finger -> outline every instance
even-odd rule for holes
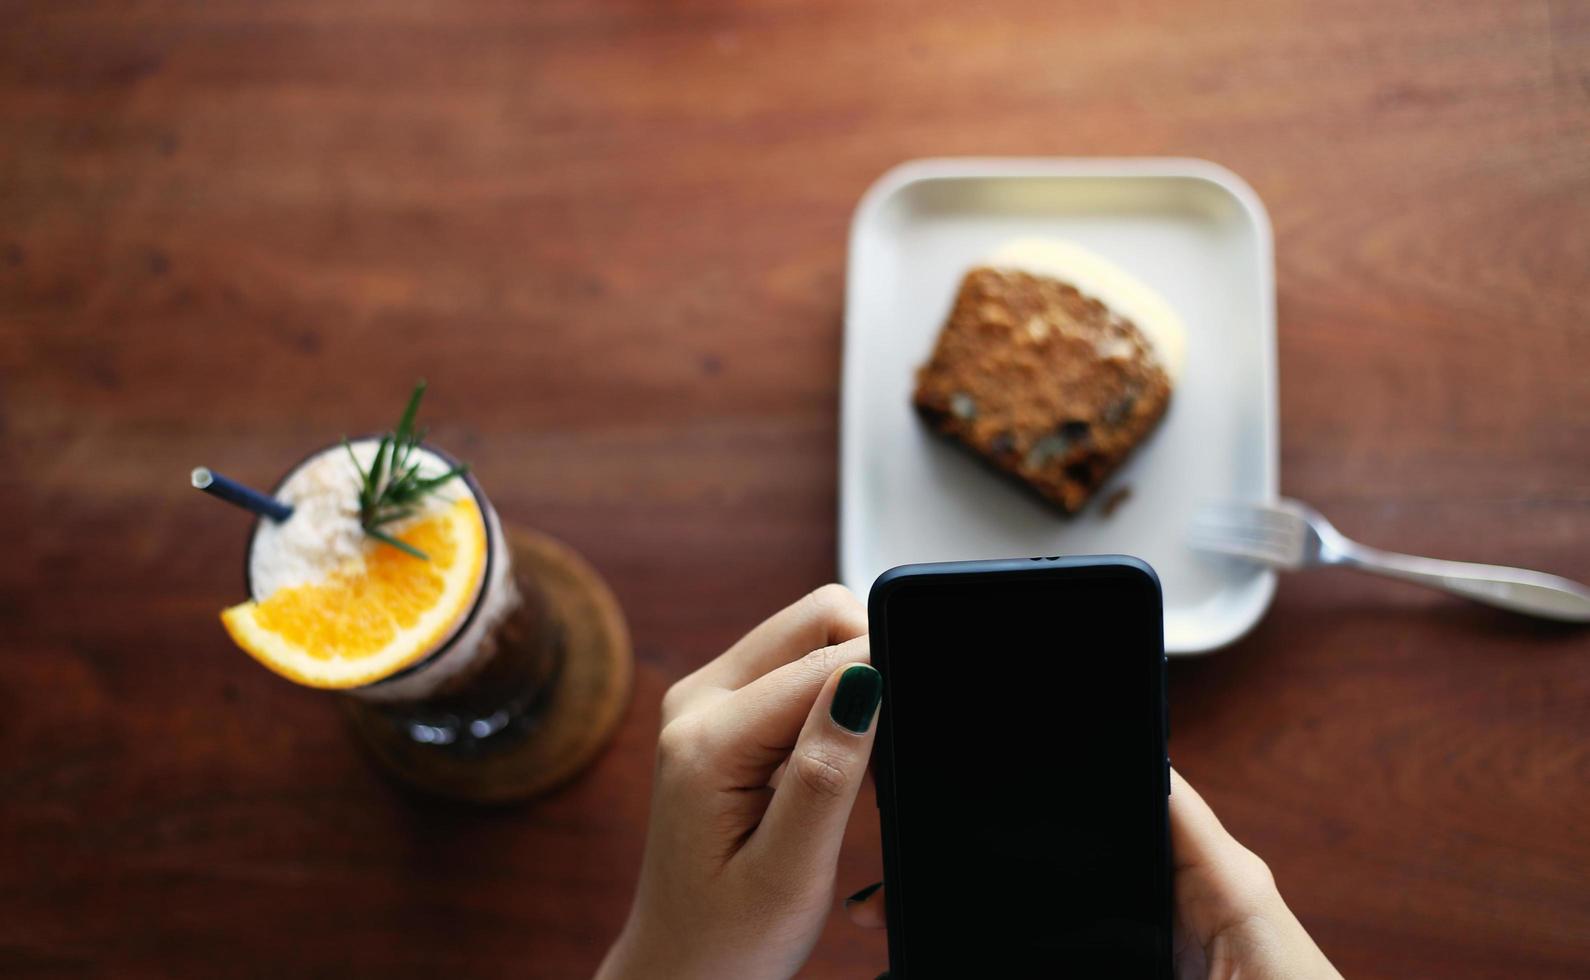
[[[867,615],[865,607],[849,590],[840,585],[830,584],[815,590],[754,628],[724,653],[698,671],[689,679],[696,685],[736,689],[814,650],[842,643],[867,633]]]
[[[1171,832],[1175,866],[1175,900],[1179,922],[1206,951],[1228,938],[1226,945],[1249,948],[1255,964],[1274,961],[1273,975],[1332,977],[1339,976],[1285,903],[1265,862],[1229,834],[1202,797],[1173,769],[1170,806]]]
[[[702,747],[716,781],[724,788],[746,788],[773,785],[775,773],[780,784],[788,776],[778,770],[785,765],[820,694],[837,669],[870,660],[868,637],[862,636],[835,646],[825,647],[782,666],[716,701],[709,711],[700,713]]]
[[[1172,789],[1169,806],[1171,821],[1172,842],[1176,869],[1206,865],[1215,865],[1235,841],[1225,829],[1206,802],[1176,770],[1172,769]]]
[[[872,929],[881,929],[886,927],[885,901],[882,881],[865,887],[845,899],[844,906],[847,914],[852,923],[863,928]]]
[[[1204,799],[1173,769],[1170,805],[1171,833],[1177,892],[1177,905],[1184,924],[1201,943],[1232,924],[1272,912],[1281,899],[1266,864],[1228,833]]]
[[[882,676],[868,664],[852,664],[833,672],[808,716],[790,757],[787,769],[761,823],[740,854],[780,873],[831,881],[843,834],[862,780],[875,735],[875,720],[882,692]]]
[[[1191,870],[1214,876],[1233,897],[1253,898],[1274,890],[1273,881],[1259,859],[1228,832],[1205,801],[1177,771],[1172,770],[1172,792],[1170,800],[1171,835],[1175,869],[1178,873]]]

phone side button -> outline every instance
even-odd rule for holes
[[[1167,797],[1171,795],[1171,761],[1167,754],[1165,762],[1164,779],[1164,783],[1165,793]]]

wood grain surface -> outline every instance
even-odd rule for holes
[[[271,3],[44,0],[0,3],[0,476],[6,557],[0,578],[0,973],[56,976],[587,976],[624,916],[640,854],[659,693],[774,609],[835,575],[837,387],[847,221],[861,191],[893,163],[928,155],[1196,155],[1223,163],[1249,180],[1270,208],[1278,243],[1283,491],[1318,505],[1346,532],[1388,547],[1590,576],[1590,9],[1580,2],[1200,0],[929,2],[854,0],[285,0]],[[1584,977],[1590,965],[1590,638],[1345,572],[1286,579],[1262,626],[1232,649],[1172,667],[1173,758],[1237,834],[1269,861],[1291,906],[1349,977]],[[605,574],[628,613],[638,656],[637,696],[612,748],[576,783],[530,806],[478,811],[408,796],[364,762],[329,700],[279,681],[230,646],[214,614],[241,596],[245,521],[185,485],[195,463],[266,484],[313,445],[385,424],[422,374],[434,439],[472,461],[502,514],[573,543]],[[871,978],[885,963],[882,941],[835,916],[807,969],[812,977]],[[842,888],[878,878],[877,830],[864,797],[842,858]]]

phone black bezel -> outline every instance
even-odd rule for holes
[[[992,575],[1014,582],[1119,581],[1145,590],[1145,597],[1158,615],[1157,649],[1153,651],[1161,667],[1156,673],[1160,711],[1153,716],[1164,765],[1164,792],[1161,815],[1161,881],[1162,935],[1167,938],[1162,959],[1165,977],[1170,977],[1172,911],[1169,819],[1170,767],[1168,753],[1168,709],[1163,632],[1163,598],[1158,576],[1145,561],[1125,555],[1098,555],[984,560],[904,565],[886,571],[874,582],[868,598],[871,662],[883,673],[885,682],[873,760],[884,860],[885,895],[890,879],[900,880],[900,858],[897,847],[894,771],[895,742],[890,707],[891,702],[887,604],[900,591],[924,584],[938,586],[976,579],[981,585]],[[890,978],[900,980],[906,976],[903,920],[905,900],[886,901]]]

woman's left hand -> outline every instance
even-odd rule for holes
[[[816,591],[760,625],[721,656],[671,687],[665,696],[646,851],[635,901],[627,924],[597,974],[598,978],[651,977],[782,978],[792,976],[808,958],[833,905],[836,863],[844,830],[867,766],[882,680],[868,662],[866,610],[847,589],[832,584]]]

